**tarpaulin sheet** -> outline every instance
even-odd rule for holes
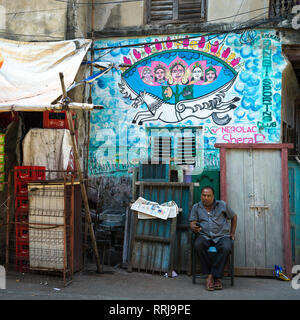
[[[68,169],[72,155],[72,145],[70,132],[66,129],[44,129],[34,128],[27,133],[23,141],[23,166],[45,166],[47,170],[52,170],[63,171]],[[46,180],[61,179],[64,177],[64,173],[60,172],[46,172]]]
[[[0,112],[1,110],[1,105],[14,104],[25,104],[30,105],[47,104],[51,103],[62,94],[62,89],[59,74],[61,71],[64,75],[65,87],[68,88],[73,82],[79,67],[91,43],[91,40],[83,39],[78,39],[66,41],[48,42],[21,42],[3,39],[0,39]]]

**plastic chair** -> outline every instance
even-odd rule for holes
[[[196,282],[196,278],[205,279],[207,278],[207,275],[197,273],[197,265],[198,259],[196,251],[194,247],[194,243],[198,235],[193,232],[192,235],[192,252],[191,256],[192,260],[192,283],[195,284]],[[234,240],[233,243],[231,252],[228,257],[228,261],[226,265],[225,266],[225,272],[227,264],[229,266],[228,275],[223,277],[224,280],[230,280],[232,287],[234,284]],[[216,254],[217,250],[215,246],[210,246],[208,249],[209,255],[212,260],[214,259]]]

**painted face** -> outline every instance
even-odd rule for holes
[[[182,79],[184,75],[185,71],[183,67],[184,66],[178,65],[177,65],[172,69],[171,74],[172,77],[175,82],[180,83],[182,82]]]
[[[165,71],[162,69],[157,69],[155,72],[155,76],[158,82],[160,82],[164,80],[165,76]]]
[[[197,81],[201,80],[202,72],[201,68],[200,67],[196,67],[196,69],[195,67],[192,73],[192,77],[193,77],[195,81]]]
[[[210,70],[210,72],[209,70],[206,74],[206,77],[207,81],[211,82],[215,80],[216,79],[216,75],[215,72]]]
[[[142,77],[143,81],[148,82],[152,82],[152,78],[153,78],[151,71],[151,69],[147,68],[146,67],[143,71]]]

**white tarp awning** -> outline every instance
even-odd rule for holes
[[[61,71],[64,75],[65,87],[68,88],[73,82],[79,67],[92,41],[85,39],[78,39],[66,41],[50,42],[21,42],[3,39],[0,39],[0,112],[2,106],[10,104],[37,105],[51,104],[54,100],[62,94],[61,84],[59,74]]]

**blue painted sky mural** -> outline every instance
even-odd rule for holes
[[[274,31],[264,30],[253,30],[242,34],[198,35],[155,36],[125,39],[118,38],[95,41],[95,61],[112,63],[116,67],[92,83],[92,93],[93,103],[104,106],[104,110],[92,111],[91,118],[89,175],[112,174],[127,174],[129,168],[138,164],[140,160],[148,157],[149,147],[149,133],[152,128],[168,129],[170,134],[175,128],[198,128],[201,132],[197,137],[197,145],[201,150],[198,154],[201,158],[199,170],[219,167],[219,152],[213,147],[216,142],[241,143],[275,143],[280,141],[281,105],[281,85],[282,71],[286,64],[281,52],[281,42]]]

